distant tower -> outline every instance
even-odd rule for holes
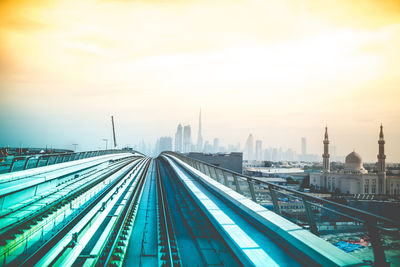
[[[379,147],[377,158],[378,158],[378,172],[379,190],[379,194],[386,194],[386,169],[385,162],[386,156],[384,153],[384,144],[385,144],[383,131],[383,127],[381,124],[380,128],[379,139],[378,141]]]
[[[254,146],[254,139],[252,135],[253,134],[249,134],[249,136],[246,142],[245,151],[244,151],[247,156],[247,160],[254,160],[254,154],[253,156]]]
[[[185,125],[183,129],[183,152],[186,153],[191,152],[191,126],[189,125]]]
[[[178,152],[183,152],[183,139],[182,126],[180,123],[177,128],[177,131],[175,135],[175,151]]]
[[[213,143],[213,151],[214,153],[218,153],[219,151],[219,138],[214,138]]]
[[[307,154],[306,143],[306,139],[307,138],[303,137],[301,139],[301,147],[302,155],[306,155]]]
[[[202,132],[201,134],[202,130],[201,115],[201,110],[200,108],[199,119],[199,126],[198,135],[197,146],[197,150],[198,152],[202,152],[203,145]]]
[[[158,150],[157,152],[158,154],[164,151],[171,151],[172,149],[172,138],[170,137],[160,137],[160,139],[158,141]]]
[[[260,140],[256,140],[255,147],[255,153],[256,159],[257,161],[261,161],[262,159],[262,141]]]
[[[328,131],[326,126],[325,128],[325,134],[323,142],[324,146],[324,152],[322,156],[323,158],[323,172],[329,172],[330,170],[329,157],[330,159],[329,150],[329,146]]]

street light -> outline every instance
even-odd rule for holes
[[[101,139],[106,142],[106,149],[107,151],[108,140],[109,139]]]

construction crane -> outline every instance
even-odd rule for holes
[[[114,149],[115,149],[117,145],[116,140],[115,132],[114,119],[112,115],[111,117],[112,125],[113,135],[114,145]]]

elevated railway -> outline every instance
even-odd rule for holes
[[[175,153],[164,153],[154,159],[139,154],[123,152],[98,156],[24,170],[0,175],[0,259],[3,266],[238,266],[362,266],[370,263],[347,254],[319,237],[258,204],[251,196],[251,190],[246,193],[241,184],[233,179],[231,185],[226,173],[216,180],[215,176],[220,170],[204,167],[201,162],[195,162]]]

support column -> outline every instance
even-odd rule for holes
[[[248,178],[247,177],[247,181],[249,188],[252,200],[257,203],[257,201],[255,193],[254,185],[252,181]]]
[[[235,186],[236,188],[236,192],[240,193],[241,195],[241,191],[240,186],[238,181],[238,177],[234,174],[232,174],[234,181]]]
[[[222,171],[223,176],[224,180],[224,185],[228,187],[229,187],[229,182],[226,175],[225,171]]]

